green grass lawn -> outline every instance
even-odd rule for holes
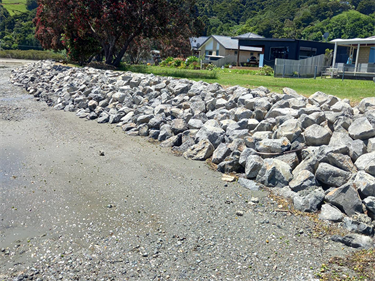
[[[272,76],[265,76],[254,74],[254,71],[250,71],[249,74],[231,72],[227,69],[223,70],[216,70],[216,78],[192,77],[186,75],[182,78],[187,78],[198,81],[201,80],[211,83],[218,83],[224,86],[231,86],[238,85],[250,88],[252,89],[261,86],[266,87],[272,91],[279,93],[282,93],[282,88],[287,87],[292,88],[300,94],[308,97],[318,91],[344,99],[347,98],[355,103],[366,97],[370,97],[375,96],[375,84],[373,81],[357,80],[351,80],[347,79],[343,81],[340,79],[321,79],[319,76],[317,79],[309,78],[307,79],[303,78],[299,79],[295,78],[276,78]],[[169,68],[150,66],[145,68],[147,73],[153,73],[156,75],[163,75],[162,72]],[[202,71],[210,73],[210,71]]]
[[[27,11],[26,6],[26,0],[2,0],[4,8],[6,8],[10,14],[11,15],[18,13],[26,12]]]

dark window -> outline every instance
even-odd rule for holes
[[[274,59],[279,58],[288,59],[289,51],[289,47],[271,47],[270,50],[270,60],[276,60]]]
[[[317,54],[317,50],[316,48],[306,47],[300,47],[299,59],[303,59],[314,56]]]

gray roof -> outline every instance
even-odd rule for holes
[[[264,37],[254,33],[248,32],[250,33],[246,33],[241,35],[236,36],[236,38],[264,38]]]
[[[209,38],[206,36],[203,36],[199,37],[193,37],[189,38],[191,46],[191,49],[197,49]]]
[[[212,35],[212,37],[218,41],[225,49],[229,49],[236,50],[238,49],[238,39],[234,39],[230,37],[226,36],[224,36]],[[260,47],[254,47],[244,46],[240,46],[240,50],[249,51],[262,51],[262,48]]]

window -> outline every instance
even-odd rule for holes
[[[212,51],[206,50],[205,53],[206,56],[211,55],[212,55]]]
[[[287,47],[281,46],[283,47],[271,47],[270,50],[270,60],[276,60],[274,59],[279,58],[288,59],[289,51],[289,47]]]
[[[238,51],[233,52],[235,53],[236,56],[238,53]]]
[[[303,59],[314,56],[317,54],[317,50],[316,48],[306,47],[300,47],[299,58],[299,59]]]

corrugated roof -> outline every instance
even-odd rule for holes
[[[212,37],[220,43],[225,49],[229,49],[236,50],[238,49],[238,39],[234,39],[230,37],[226,36],[212,35]],[[251,51],[261,52],[262,50],[262,48],[258,47],[244,46],[240,46],[240,50]]]
[[[189,38],[192,50],[193,49],[197,49],[209,38],[206,36],[203,36],[199,37],[193,37]]]
[[[337,43],[339,45],[344,45],[361,44],[375,44],[375,36],[372,36],[367,38],[362,38],[344,39],[335,39],[329,42],[333,43]]]

